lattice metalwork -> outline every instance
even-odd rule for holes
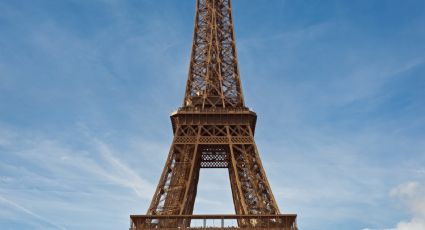
[[[229,164],[229,152],[227,148],[223,146],[217,146],[214,145],[210,146],[205,146],[201,149],[200,153],[201,155],[200,168],[228,168]]]
[[[231,0],[198,0],[191,60],[184,102],[184,106],[191,106],[203,108],[214,107],[239,107],[244,105],[239,73],[232,19]]]
[[[179,228],[190,228],[191,218],[196,218],[192,214],[197,191],[197,187],[201,168],[223,168],[228,169],[233,199],[238,227],[247,229],[268,226],[277,229],[296,229],[295,215],[289,216],[281,215],[264,170],[254,139],[254,134],[257,115],[245,107],[240,83],[235,44],[230,0],[197,0],[197,9],[195,23],[194,39],[189,74],[183,107],[171,116],[174,138],[159,182],[146,216],[133,219],[133,229],[162,228],[174,229]]]

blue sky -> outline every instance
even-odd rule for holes
[[[145,214],[163,166],[172,137],[169,114],[182,104],[193,32],[195,0],[89,0],[1,0],[0,5],[0,229],[126,229],[129,225],[129,214]],[[393,1],[373,0],[346,1],[232,0],[240,69],[246,104],[258,114],[256,140],[269,180],[282,213],[298,213],[300,230],[336,229],[358,230],[385,229],[410,230],[425,229],[425,2],[420,0]],[[233,213],[227,174],[225,170],[202,170],[195,213]]]

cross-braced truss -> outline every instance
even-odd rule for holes
[[[174,138],[159,182],[146,216],[132,216],[132,229],[165,228],[171,229],[191,227],[191,220],[202,217],[192,215],[197,191],[197,187],[201,168],[228,168],[230,183],[236,215],[223,217],[222,220],[234,218],[239,228],[272,227],[276,229],[296,230],[296,215],[281,215],[264,170],[254,139],[254,135],[257,115],[244,106],[237,61],[230,0],[197,0],[197,9],[195,23],[194,39],[191,58],[189,74],[183,106],[171,116]],[[204,221],[214,217],[206,216]]]
[[[253,114],[239,114],[236,116],[248,116],[243,125],[242,119],[240,124],[217,125],[200,124],[196,125],[184,123],[177,126],[173,143],[157,190],[148,213],[158,215],[191,215],[196,194],[196,190],[200,168],[228,168],[230,176],[236,213],[241,214],[279,214],[278,208],[270,188],[255,145],[250,123]],[[173,120],[187,116],[178,114]],[[224,114],[221,122],[226,121]]]
[[[183,106],[192,106],[204,108],[215,107],[239,107],[244,105],[238,67],[233,26],[232,19],[231,0],[197,0],[197,8],[192,53],[185,97]]]

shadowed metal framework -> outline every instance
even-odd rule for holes
[[[208,220],[219,219],[223,224],[216,229],[225,228],[224,221],[232,218],[236,223],[235,227],[242,229],[264,228],[277,229],[297,229],[296,222],[296,215],[281,215],[263,167],[254,140],[254,135],[257,116],[254,112],[245,107],[239,73],[232,16],[231,0],[197,0],[194,35],[189,72],[183,106],[171,115],[172,125],[174,136],[168,157],[158,185],[146,215],[131,215],[132,222],[131,229],[140,229],[161,228],[165,229],[188,228],[203,228],[193,226],[193,221],[199,219],[204,221],[204,228]],[[232,194],[236,215],[192,215],[195,201],[200,170],[202,168],[227,168],[229,173]]]

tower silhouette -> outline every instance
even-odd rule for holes
[[[183,104],[171,117],[174,138],[161,177],[146,215],[131,215],[131,229],[142,229],[161,228],[165,229],[194,228],[192,221],[200,219],[203,223],[201,227],[207,227],[207,220],[219,220],[220,225],[215,229],[223,229],[227,220],[232,220],[236,223],[233,227],[244,229],[260,228],[265,229],[297,229],[296,222],[296,215],[281,215],[264,170],[254,139],[257,115],[245,106],[241,84],[235,42],[231,0],[197,0],[194,34],[188,79]],[[228,168],[233,200],[236,215],[193,215],[193,209],[196,196],[200,170],[202,168]]]

